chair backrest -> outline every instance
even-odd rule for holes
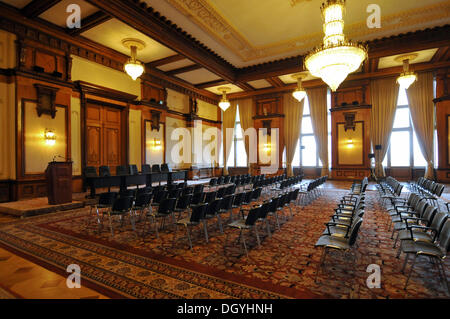
[[[438,185],[435,191],[435,195],[438,197],[440,197],[445,189],[445,185],[443,184],[438,184]]]
[[[209,184],[209,186],[216,186],[217,184],[217,178],[211,178]]]
[[[157,173],[161,172],[161,168],[159,164],[153,164],[152,167],[152,172],[156,172]]]
[[[243,203],[250,203],[252,199],[253,193],[253,191],[249,191],[245,193],[244,192],[244,196]]]
[[[192,187],[185,187],[182,192],[182,195],[193,194],[194,190],[194,188]]]
[[[217,198],[223,198],[226,192],[226,188],[224,187],[222,187],[218,189],[217,192]]]
[[[224,210],[229,210],[233,207],[232,206],[234,199],[234,195],[228,195],[224,197],[223,198],[221,202],[221,206],[220,208]]]
[[[192,200],[192,194],[185,194],[187,195],[182,195],[178,201],[177,200],[176,208],[179,209],[186,209],[190,204]]]
[[[205,194],[206,193],[200,192],[198,193],[194,193],[192,198],[191,203],[192,205],[196,205],[201,203],[204,202]]]
[[[141,172],[144,173],[149,173],[151,172],[151,168],[150,165],[146,164],[142,164],[141,168]]]
[[[273,213],[277,211],[279,199],[279,197],[275,197],[277,198],[272,198],[272,199],[269,206],[269,212]]]
[[[162,201],[158,209],[158,213],[161,214],[168,214],[172,213],[175,208],[176,199],[174,198],[167,198],[163,200]]]
[[[127,189],[125,190],[120,192],[119,195],[121,197],[130,197],[135,198],[136,196],[136,194],[137,190],[135,189]]]
[[[84,176],[87,177],[95,177],[99,176],[97,174],[96,168],[92,166],[86,166],[84,170]]]
[[[180,189],[174,188],[176,189],[172,189],[169,193],[168,197],[171,198],[179,198],[181,196],[182,190]]]
[[[439,246],[442,247],[447,253],[450,249],[450,219],[447,219],[440,233],[439,238]]]
[[[269,212],[271,205],[271,201],[267,202],[266,202],[261,206],[260,211],[259,218],[264,219],[266,218]]]
[[[233,206],[237,207],[235,206],[239,206],[241,205],[244,198],[244,193],[237,193],[234,198],[233,205]]]
[[[192,211],[192,213],[190,219],[191,223],[198,223],[205,218],[206,210],[208,206],[207,204],[201,204],[196,206],[195,206]]]
[[[112,209],[112,211],[117,212],[125,212],[131,209],[133,201],[133,198],[131,197],[121,197],[117,199],[114,202]]]
[[[129,165],[128,168],[128,174],[131,175],[135,175],[139,173],[137,167],[137,165],[133,164],[131,165]]]
[[[363,219],[361,218],[360,218],[353,224],[352,225],[350,229],[349,244],[351,246],[353,246],[355,243],[357,239],[360,227],[362,223]]]
[[[205,203],[210,203],[216,199],[217,192],[215,190],[214,192],[210,192],[206,193],[205,199]]]
[[[121,166],[116,166],[116,175],[119,176],[128,175],[128,171],[126,167],[127,166],[119,165]]]
[[[194,193],[202,193],[204,189],[204,184],[198,184],[194,186]]]
[[[261,207],[255,207],[257,208],[252,208],[249,212],[245,221],[245,223],[247,226],[251,226],[255,224],[255,223],[258,219],[259,218],[260,210]]]
[[[433,206],[428,206],[425,210],[423,215],[423,219],[427,220],[427,225],[425,226],[430,226],[434,218],[436,213],[437,213],[437,208]]]
[[[163,163],[165,164],[161,164],[161,172],[170,172],[171,170],[171,169],[167,163]]]
[[[155,194],[153,201],[154,203],[158,203],[161,204],[163,200],[165,200],[168,196],[168,191],[164,190],[160,190],[159,192]]]
[[[448,216],[446,213],[442,212],[437,212],[433,219],[432,224],[431,222],[430,228],[434,230],[437,234],[439,234],[444,224],[448,217]]]
[[[152,196],[152,195],[148,193],[145,193],[137,195],[136,200],[134,206],[137,207],[145,207],[149,206]]]
[[[100,166],[99,169],[99,176],[102,177],[111,176],[111,174],[109,166]]]
[[[421,200],[423,201],[420,201],[415,210],[415,212],[417,212],[419,216],[419,217],[423,218],[422,217],[426,209],[429,205],[425,200]]]
[[[108,192],[106,193],[102,193],[99,195],[99,199],[98,204],[101,205],[112,206],[114,202],[117,197],[117,193],[115,192]]]
[[[231,179],[231,176],[228,175],[224,177],[224,184],[229,184]]]
[[[221,205],[222,200],[221,199],[217,199],[209,203],[206,213],[208,215],[215,215],[219,212]]]

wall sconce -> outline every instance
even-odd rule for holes
[[[347,146],[348,148],[352,148],[354,147],[354,143],[352,138],[350,137],[347,141]]]
[[[267,143],[263,145],[263,149],[266,153],[270,153],[271,149],[271,144],[269,143]]]
[[[50,146],[54,146],[56,142],[56,134],[51,130],[46,129],[44,135],[44,137],[46,145]]]
[[[158,139],[154,138],[152,142],[152,148],[155,150],[161,150],[162,148],[162,144],[160,139]]]

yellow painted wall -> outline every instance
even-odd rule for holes
[[[164,147],[164,124],[160,124],[160,128],[159,131],[151,129],[151,122],[146,121],[145,132],[145,140],[146,164],[152,165],[155,164],[160,164],[164,162],[164,153],[163,155]],[[154,139],[160,140],[162,144],[160,148],[155,148],[153,143]]]
[[[16,153],[15,140],[15,83],[7,83],[7,77],[1,78],[0,76],[0,180],[16,178],[15,169],[16,171],[15,160]],[[15,46],[16,35],[0,30],[0,68],[14,68],[16,63],[16,44]]]
[[[182,120],[174,118],[167,116],[166,119],[166,162],[173,168],[185,168],[190,167],[191,163],[177,163],[173,160],[172,156],[172,152],[179,144],[179,140],[172,140],[172,134],[176,128],[186,128],[186,122]]]
[[[141,126],[141,110],[136,110],[130,109],[129,114],[129,164],[136,164],[140,168],[142,163],[141,156],[142,147],[141,132],[142,131]]]
[[[201,100],[197,100],[198,110],[198,115],[203,118],[216,121],[218,120],[217,116],[218,118],[217,106],[206,102]]]
[[[80,80],[105,87],[124,92],[138,96],[139,100],[141,97],[141,89],[140,78],[134,81],[125,73],[79,57],[72,55],[72,80],[75,81]]]
[[[16,43],[15,45],[16,36],[6,31],[0,30],[0,68],[6,68],[4,69],[13,68],[16,66]]]
[[[25,141],[24,140],[25,160],[25,174],[40,174],[44,172],[49,162],[57,155],[64,157],[66,156],[67,143],[66,136],[66,125],[65,121],[66,113],[66,108],[56,106],[57,111],[54,120],[49,116],[44,116],[38,117],[36,110],[36,103],[32,102],[25,102],[24,113]],[[44,134],[46,129],[52,130],[56,135],[56,145],[50,146],[45,143]],[[63,160],[59,158],[55,160]]]
[[[73,162],[72,169],[73,167],[73,176],[78,176],[82,175],[81,166],[81,132],[80,99],[73,97],[71,99],[71,158]]]
[[[174,110],[178,112],[184,113],[188,113],[189,111],[189,96],[183,94],[170,89],[167,89],[167,104],[169,108],[169,109]]]

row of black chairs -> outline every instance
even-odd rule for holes
[[[87,177],[98,177],[98,176],[102,177],[111,176],[111,170],[109,166],[100,166],[97,173],[96,167],[91,166],[87,166],[84,170],[84,176]],[[141,173],[149,173],[154,172],[152,173],[170,172],[171,170],[168,164],[155,164],[151,166],[147,164],[143,164],[141,167]],[[124,165],[116,166],[116,176],[129,175],[135,175],[140,174],[138,170],[137,165],[131,164],[133,165]]]
[[[414,256],[410,271],[406,280],[404,289],[406,290],[412,274],[416,261],[417,257],[426,257],[438,271],[440,277],[450,294],[447,278],[443,261],[447,256],[450,249],[450,221],[448,213],[440,212],[438,208],[428,202],[428,198],[426,194],[415,192],[409,192],[406,197],[392,196],[385,202],[386,210],[389,216],[389,229],[393,224],[393,229],[391,239],[394,239],[394,234],[397,233],[393,246],[395,248],[399,240],[400,243],[397,254],[398,259],[402,253],[406,254],[404,263],[401,271],[404,273],[410,256]]]
[[[408,183],[408,187],[411,192],[422,194],[426,199],[428,201],[435,206],[439,207],[439,200],[445,189],[445,184],[437,183],[431,180],[427,179],[423,177],[419,177],[416,182]],[[450,203],[445,203],[448,212],[450,212],[450,206],[449,208]]]
[[[323,267],[327,254],[330,250],[334,250],[346,252],[350,252],[354,258],[354,263],[356,263],[356,252],[352,249],[357,246],[357,240],[361,224],[362,224],[365,210],[365,190],[355,194],[353,184],[350,193],[342,197],[329,222],[325,223],[326,227],[322,234],[315,244],[315,247],[323,247],[323,250],[321,258],[317,268],[315,281],[317,281],[318,274]]]

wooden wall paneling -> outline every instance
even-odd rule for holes
[[[436,122],[438,150],[438,167],[436,171],[436,176],[439,182],[450,182],[450,122],[449,124],[450,116],[450,75],[447,69],[443,69],[436,73],[436,99],[434,100],[436,109]]]

